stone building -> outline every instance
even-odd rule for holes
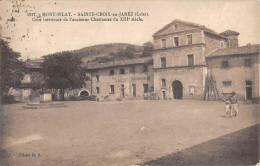
[[[185,98],[202,99],[204,90],[205,77],[207,73],[207,68],[204,56],[216,49],[221,48],[227,48],[229,45],[229,41],[228,37],[221,35],[214,31],[204,26],[180,20],[175,20],[172,22],[153,34],[154,40],[154,52],[153,56],[154,66],[154,89],[156,93],[164,99],[180,99]]]
[[[149,90],[153,89],[153,69],[152,71],[153,66],[151,57],[146,57],[144,58],[140,58],[123,60],[92,65],[88,64],[87,67],[88,72],[91,74],[91,94],[95,95],[100,100],[132,99],[143,99],[147,94]]]
[[[207,55],[206,60],[207,58],[208,73],[214,77],[216,81],[217,87],[220,95],[224,96],[231,93],[231,92],[235,92],[238,99],[241,100],[247,100],[255,102],[259,102],[259,71],[260,57],[259,59],[260,51],[260,44],[256,45],[249,45],[241,47],[237,47],[222,49],[217,50]]]

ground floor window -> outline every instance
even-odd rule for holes
[[[110,94],[114,94],[114,85],[110,85]]]
[[[136,84],[132,84],[132,93],[133,97],[136,97]]]
[[[232,82],[230,81],[223,81],[223,85],[226,86],[231,86]]]
[[[100,92],[100,91],[99,87],[96,87],[96,93],[99,94]]]
[[[195,93],[195,87],[193,86],[189,86],[189,93],[190,95],[194,95]]]
[[[148,84],[143,84],[143,92],[146,93],[148,92]]]

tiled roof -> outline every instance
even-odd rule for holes
[[[235,55],[244,55],[249,54],[260,53],[260,44],[256,44],[254,45],[250,45],[239,47],[231,48],[219,49],[211,53],[206,56],[207,58],[214,57],[222,56]]]
[[[234,35],[238,36],[240,34],[238,32],[230,30],[227,30],[221,33],[220,34],[220,35],[227,36]]]
[[[117,61],[102,63],[83,63],[85,64],[81,65],[87,69],[94,69],[105,68],[109,67],[122,66],[136,64],[140,64],[151,63],[152,61],[152,57],[146,57],[142,58],[129,59]]]

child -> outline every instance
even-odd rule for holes
[[[226,118],[228,118],[231,114],[231,105],[229,101],[224,102],[226,103],[225,107],[226,113]]]

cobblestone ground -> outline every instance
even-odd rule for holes
[[[189,100],[177,100],[175,101],[126,101],[105,103],[84,101],[68,102],[64,103],[69,107],[61,108],[51,108],[30,110],[22,109],[22,104],[4,105],[1,114],[1,135],[2,148],[0,152],[1,165],[19,165],[25,166],[50,165],[54,166],[59,165],[73,165],[118,166],[143,164],[152,165],[208,165],[212,164],[219,165],[251,165],[258,160],[258,129],[255,128],[259,122],[259,105],[239,105],[239,118],[235,119],[225,118],[224,102],[209,102]]]

